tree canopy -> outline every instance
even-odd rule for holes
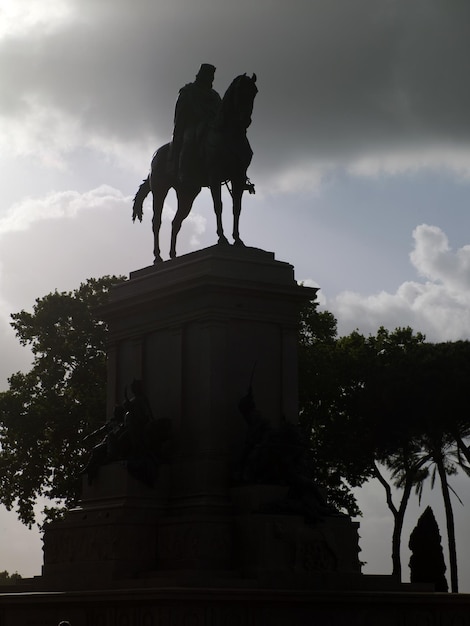
[[[299,349],[299,416],[301,424],[310,438],[315,467],[314,480],[327,490],[330,502],[339,508],[344,509],[351,515],[361,514],[350,486],[361,485],[371,474],[369,456],[362,460],[354,443],[356,439],[351,440],[351,430],[354,426],[350,418],[350,411],[347,405],[351,397],[350,390],[355,385],[351,362],[337,340],[337,321],[329,311],[317,312],[317,302],[311,302],[302,311],[300,328]],[[352,440],[354,451],[349,447]]]
[[[378,478],[385,490],[387,503],[394,518],[392,545],[393,574],[401,576],[400,544],[402,527],[408,501],[413,488],[421,495],[425,480],[430,476],[432,485],[438,476],[444,502],[447,522],[452,590],[458,591],[456,547],[449,476],[456,473],[458,466],[470,475],[470,453],[466,441],[470,434],[470,400],[467,389],[470,376],[470,341],[427,343],[423,335],[408,328],[398,328],[393,331],[381,328],[373,335],[366,337],[356,331],[345,337],[337,338],[335,321],[329,313],[317,313],[315,303],[311,303],[302,317],[300,347],[301,419],[311,435],[312,446],[318,462],[316,477],[328,489],[332,502],[354,513],[349,486],[359,486],[372,477]],[[395,504],[392,497],[392,484],[401,491],[400,502]]]
[[[3,585],[14,585],[18,583],[22,578],[22,576],[17,572],[15,572],[11,574],[6,570],[2,571],[0,571],[0,586]]]
[[[0,394],[0,501],[9,509],[16,507],[20,521],[30,526],[35,522],[35,504],[38,496],[45,496],[55,502],[56,506],[45,510],[50,518],[57,511],[57,505],[68,506],[76,501],[80,490],[79,471],[83,467],[85,450],[82,444],[83,436],[103,423],[106,418],[106,325],[95,316],[96,309],[106,302],[110,286],[125,279],[121,277],[107,276],[99,279],[90,279],[71,292],[54,292],[36,300],[32,312],[22,311],[12,315],[12,325],[21,343],[31,348],[33,355],[33,365],[28,373],[17,372],[9,378],[9,389]]]

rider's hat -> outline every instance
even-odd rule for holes
[[[212,65],[210,64],[204,63],[202,63],[196,77],[208,78],[213,80],[214,78],[216,68]]]

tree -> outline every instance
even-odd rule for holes
[[[394,527],[392,543],[393,573],[400,577],[401,571],[400,552],[401,534],[406,507],[413,485],[420,494],[426,477],[430,476],[433,485],[437,474],[440,481],[446,515],[452,592],[458,592],[457,555],[451,494],[448,476],[456,473],[458,464],[470,475],[470,469],[456,449],[456,438],[463,442],[470,433],[468,387],[470,375],[470,342],[425,343],[423,334],[414,334],[410,328],[400,328],[391,333],[382,328],[375,337],[369,337],[365,343],[372,349],[369,357],[374,365],[365,371],[364,392],[359,398],[363,419],[373,431],[376,475],[386,490],[387,503],[394,517]],[[397,508],[392,501],[390,487],[376,463],[383,465],[390,471],[394,485],[403,489],[400,504]]]
[[[421,448],[414,439],[416,427],[414,418],[415,412],[413,397],[415,374],[419,366],[418,352],[426,337],[420,333],[415,334],[410,327],[398,328],[391,332],[381,327],[375,336],[370,336],[366,341],[370,351],[371,365],[365,382],[366,400],[362,408],[366,415],[366,420],[374,432],[375,451],[374,474],[385,489],[387,504],[394,518],[392,541],[392,574],[401,579],[401,538],[405,514],[413,487],[417,488],[428,475],[427,461],[420,456]],[[402,491],[398,507],[393,503],[391,486],[380,469],[381,465],[388,470],[393,485]]]
[[[12,315],[12,325],[22,345],[30,346],[33,354],[33,368],[26,374],[18,372],[9,377],[9,389],[0,394],[0,501],[10,510],[16,506],[19,519],[30,527],[35,521],[34,505],[39,496],[45,496],[53,501],[55,506],[45,509],[48,519],[55,517],[61,506],[69,506],[77,501],[80,488],[79,473],[84,464],[85,449],[82,443],[83,437],[106,420],[106,325],[95,316],[96,309],[106,302],[111,285],[123,281],[124,277],[106,276],[99,279],[89,279],[73,292],[54,292],[36,300],[32,313],[23,311]]]
[[[374,465],[375,472],[375,476],[385,489],[386,495],[386,502],[393,516],[394,522],[392,537],[392,574],[401,580],[401,538],[406,510],[413,487],[421,484],[424,479],[428,476],[427,468],[423,467],[427,461],[420,459],[416,459],[416,454],[414,450],[407,451],[405,447],[393,455],[389,456],[385,462],[387,468],[391,473],[392,482],[395,487],[402,490],[400,501],[398,508],[393,501],[391,485],[386,479],[380,469],[378,464]]]
[[[424,512],[420,517],[415,528],[410,535],[409,546],[412,553],[409,564],[410,568],[410,581],[413,583],[433,583],[436,591],[448,592],[448,585],[445,576],[446,568],[441,543],[441,538],[438,526],[431,508],[427,507]]]
[[[411,328],[397,328],[393,333],[381,327],[375,336],[364,337],[356,331],[345,337],[336,339],[336,329],[328,315],[322,321],[313,304],[303,319],[300,370],[301,394],[301,417],[311,433],[312,444],[324,482],[331,487],[333,478],[348,496],[347,485],[358,486],[374,475],[385,489],[387,502],[394,519],[392,542],[393,574],[401,578],[401,537],[405,513],[413,488],[420,494],[425,480],[439,476],[446,512],[450,557],[452,590],[457,591],[457,566],[453,515],[447,476],[456,472],[456,462],[470,475],[468,464],[470,453],[465,441],[470,432],[469,403],[467,388],[470,377],[470,342],[428,344],[421,333],[414,333]],[[392,498],[392,484],[401,490],[400,502],[396,506]],[[338,487],[332,493],[338,503]]]
[[[345,349],[337,339],[336,320],[329,311],[317,312],[317,302],[311,302],[302,310],[299,343],[299,412],[300,420],[310,440],[315,469],[313,478],[315,482],[326,489],[329,501],[338,508],[345,509],[349,515],[359,515],[360,511],[353,493],[351,487],[360,485],[371,476],[370,458],[366,449],[358,444],[357,417],[352,407],[354,397],[358,390],[358,374],[351,362],[351,355],[355,351]]]
[[[461,454],[465,440],[470,434],[470,403],[468,395],[468,381],[470,377],[470,342],[465,341],[427,344],[422,347],[421,369],[416,378],[416,394],[420,401],[416,416],[420,432],[419,440],[423,453],[434,466],[431,478],[433,483],[438,474],[445,508],[448,541],[451,589],[453,593],[458,591],[457,553],[451,493],[452,489],[448,481],[448,476],[456,473],[459,466],[469,476],[470,468],[467,458],[463,458]]]
[[[3,585],[13,585],[18,583],[22,578],[22,576],[17,572],[11,574],[7,571],[5,570],[0,572],[0,586]]]

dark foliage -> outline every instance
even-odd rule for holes
[[[82,444],[83,436],[103,423],[106,418],[106,325],[94,316],[94,311],[107,300],[109,287],[124,278],[107,276],[100,279],[89,279],[73,292],[55,292],[36,300],[32,313],[25,311],[12,315],[12,323],[21,344],[31,347],[34,357],[32,369],[26,374],[18,372],[9,377],[9,390],[0,394],[0,502],[10,510],[16,506],[20,520],[30,526],[35,522],[35,504],[39,496],[45,496],[57,504],[70,505],[76,501],[80,486],[78,474],[84,463],[85,448]],[[50,518],[57,513],[57,507],[53,507],[47,511]]]
[[[410,535],[409,547],[412,552],[409,564],[410,568],[410,579],[412,583],[429,583],[434,584],[436,591],[447,592],[448,586],[445,574],[446,568],[443,553],[438,525],[435,519],[432,509],[428,506],[419,519],[415,528]]]
[[[13,585],[19,582],[22,578],[20,574],[16,572],[11,574],[7,571],[5,570],[0,572],[0,586],[3,585]]]

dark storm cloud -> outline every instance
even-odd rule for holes
[[[212,62],[218,67],[215,86],[222,93],[236,74],[257,72],[260,87],[250,136],[255,148],[263,152],[264,167],[278,170],[290,163],[324,161],[345,162],[374,151],[403,150],[456,141],[466,144],[470,139],[467,119],[470,102],[466,65],[470,50],[470,6],[463,1],[425,0],[296,0],[290,3],[277,0],[241,1],[228,5],[211,0],[179,1],[122,0],[112,1],[74,0],[75,16],[61,28],[43,36],[39,30],[23,38],[5,38],[1,45],[0,71],[4,77],[0,107],[5,116],[25,116],[32,96],[39,97],[41,102],[79,118],[89,134],[125,142],[149,136],[170,139],[174,104],[179,87],[193,79],[201,62]]]

